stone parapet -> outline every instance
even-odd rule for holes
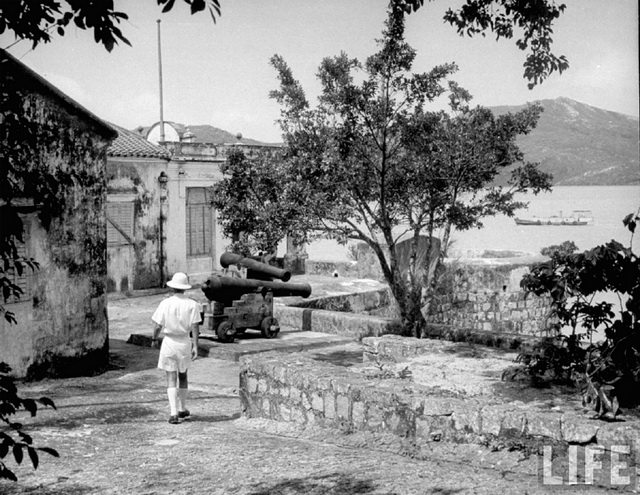
[[[386,287],[387,288],[351,293],[325,296],[315,299],[304,300],[294,303],[293,306],[303,308],[319,309],[342,312],[364,314],[377,310],[383,307],[387,307],[392,304],[392,297],[390,289]]]
[[[312,331],[343,336],[359,340],[368,336],[380,336],[385,334],[397,332],[398,324],[393,319],[380,317],[326,310],[294,307],[281,305],[274,305],[274,314],[282,327],[291,327],[306,331]]]
[[[429,323],[440,324],[477,331],[539,336],[549,327],[550,309],[549,298],[528,294],[520,288],[520,283],[524,275],[529,272],[532,266],[547,259],[541,256],[523,256],[503,258],[472,258],[451,260],[447,263],[451,278],[451,287],[431,300],[426,318]]]
[[[303,355],[262,355],[258,357],[242,358],[239,389],[244,417],[263,418],[295,424],[304,427],[320,427],[336,429],[345,433],[366,432],[392,435],[415,451],[427,448],[430,442],[445,441],[475,443],[501,439],[523,444],[597,444],[608,450],[613,445],[636,445],[640,437],[640,426],[637,421],[614,424],[590,419],[570,405],[564,408],[540,402],[505,401],[494,395],[467,397],[436,390],[415,383],[381,367],[344,368],[313,360]]]
[[[503,349],[518,350],[525,344],[534,344],[538,339],[526,335],[508,334],[501,332],[478,331],[447,325],[441,325],[427,324],[423,340],[403,337],[396,335],[385,335],[385,339],[373,338],[363,338],[364,350],[364,359],[370,361],[400,362],[418,356],[430,353],[432,339],[439,339],[451,342],[463,342]]]

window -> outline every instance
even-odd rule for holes
[[[197,188],[187,188],[186,209],[187,256],[203,256],[212,255],[212,238],[213,212],[210,202],[210,196],[207,188],[201,187]]]
[[[107,245],[111,246],[134,245],[134,206],[133,202],[109,202],[107,205]]]

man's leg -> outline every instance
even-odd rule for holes
[[[169,402],[170,408],[170,416],[169,423],[178,423],[178,393],[177,384],[178,380],[177,375],[179,374],[175,371],[166,371],[167,385],[167,394]]]
[[[178,414],[180,418],[185,418],[190,416],[190,414],[186,407],[188,391],[188,378],[186,370],[184,373],[178,373],[178,384],[179,382],[178,395],[179,400],[178,403]]]

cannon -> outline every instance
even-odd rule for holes
[[[212,275],[205,283],[202,289],[206,298],[212,302],[213,312],[208,314],[209,328],[217,337],[219,341],[224,343],[233,342],[236,335],[243,333],[248,329],[260,330],[263,338],[275,338],[280,330],[278,321],[273,315],[273,297],[300,296],[307,299],[311,294],[311,285],[304,283],[289,283],[291,275],[288,271],[264,263],[254,257],[247,258],[233,253],[224,253],[220,258],[220,263],[223,268],[235,265],[247,268],[247,278]]]
[[[257,257],[243,257],[237,254],[228,252],[221,255],[220,259],[220,263],[223,268],[227,268],[232,265],[238,265],[247,268],[247,279],[253,279],[270,281],[276,278],[284,282],[290,281],[291,275],[289,271],[269,265],[263,262]]]

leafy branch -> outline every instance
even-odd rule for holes
[[[520,354],[518,359],[523,365],[520,371],[528,374],[535,383],[562,382],[574,382],[580,389],[584,405],[595,411],[598,417],[616,418],[620,407],[634,407],[640,403],[637,391],[640,386],[640,259],[631,248],[634,233],[640,214],[640,210],[623,218],[623,223],[631,233],[630,247],[626,247],[614,240],[579,254],[575,244],[569,241],[542,251],[550,256],[550,261],[536,265],[520,284],[528,292],[550,298],[552,316],[555,320],[550,327],[551,335]],[[597,294],[615,294],[622,304],[616,313],[611,302],[595,302]],[[604,329],[604,340],[594,343],[592,336],[597,329]]]

